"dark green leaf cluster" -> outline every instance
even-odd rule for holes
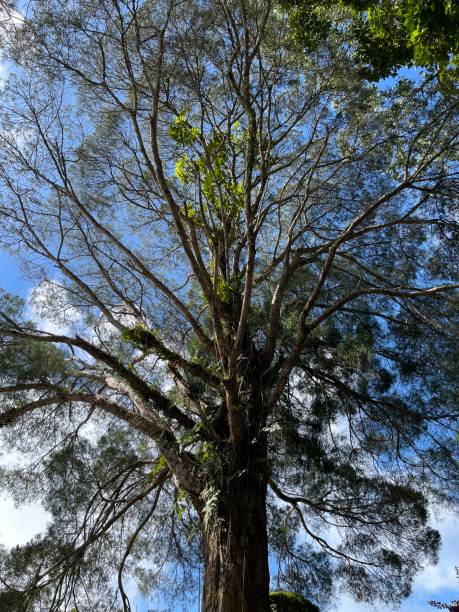
[[[459,5],[456,0],[398,0],[394,2],[387,0],[343,0],[325,3],[308,0],[281,0],[281,5],[289,11],[290,22],[298,40],[309,48],[315,47],[328,33],[331,29],[347,29],[349,39],[356,52],[356,56],[361,61],[365,77],[376,80],[389,75],[402,66],[414,64],[421,66],[439,66],[442,70],[445,78],[452,79],[447,70],[447,66],[457,67],[459,48]],[[338,5],[350,7],[354,11],[337,19],[332,13]]]
[[[294,593],[282,591],[275,591],[270,593],[270,606],[272,612],[319,612],[319,608],[301,595]]]

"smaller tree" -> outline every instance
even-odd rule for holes
[[[270,592],[270,606],[271,612],[320,612],[319,608],[302,596],[294,593],[283,591]]]

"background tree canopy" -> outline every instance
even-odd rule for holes
[[[131,610],[125,587],[126,576],[135,577],[143,592],[161,594],[182,607],[195,596],[200,582],[204,612],[268,612],[270,586],[303,595],[323,608],[337,589],[349,590],[357,600],[396,602],[409,595],[414,575],[438,557],[439,534],[428,525],[431,505],[457,506],[458,462],[457,425],[459,389],[457,343],[459,131],[457,98],[431,78],[414,83],[401,78],[384,90],[364,81],[345,28],[332,28],[304,53],[292,40],[289,16],[269,1],[258,0],[51,0],[30,5],[28,14],[3,25],[4,55],[12,68],[0,101],[0,245],[20,260],[36,288],[27,302],[0,292],[0,424],[5,447],[31,458],[26,468],[3,468],[0,483],[19,500],[41,500],[52,519],[45,534],[0,555],[0,606],[12,610]]]
[[[357,61],[362,63],[362,73],[373,81],[393,73],[400,67],[414,64],[422,66],[439,68],[442,75],[452,81],[457,78],[457,70],[449,76],[447,68],[457,68],[459,57],[459,2],[455,0],[338,0],[279,0],[281,5],[289,11],[291,24],[296,38],[308,48],[317,44],[332,29],[346,28],[351,41],[355,48]],[[339,10],[339,7],[349,7],[351,11]]]

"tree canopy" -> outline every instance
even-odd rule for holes
[[[40,499],[52,518],[45,533],[0,555],[1,605],[11,610],[131,610],[125,576],[135,577],[144,593],[156,592],[177,602],[195,597],[201,581],[204,612],[269,611],[269,564],[275,589],[295,592],[324,607],[338,588],[349,590],[357,600],[396,602],[409,595],[414,575],[438,557],[439,534],[429,526],[430,504],[457,504],[458,465],[457,426],[459,388],[457,351],[459,103],[431,79],[416,83],[402,78],[383,90],[363,80],[346,32],[334,28],[306,53],[291,44],[289,16],[268,0],[76,0],[33,3],[21,20],[4,27],[4,54],[12,68],[0,100],[0,245],[19,259],[35,288],[27,302],[5,292],[0,293],[0,425],[5,446],[30,458],[28,465],[2,468],[0,483],[20,501]]]
[[[455,0],[338,0],[279,0],[281,5],[289,10],[291,25],[297,39],[308,47],[315,44],[332,29],[346,28],[356,52],[357,61],[362,64],[362,71],[368,78],[375,80],[393,73],[400,67],[414,65],[439,68],[443,76],[448,76],[448,68],[456,68],[451,79],[457,79],[457,67],[459,59],[459,2]],[[338,10],[348,6],[350,11]]]

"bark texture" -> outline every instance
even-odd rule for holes
[[[202,541],[205,570],[202,606],[203,612],[269,612],[269,577],[266,502],[267,481],[265,473],[263,452],[251,453],[242,460],[237,461],[228,475],[218,499],[215,510],[203,523],[203,534]]]

